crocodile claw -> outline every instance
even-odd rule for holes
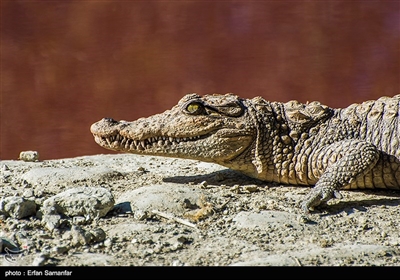
[[[323,203],[325,203],[332,198],[338,198],[340,199],[342,197],[339,191],[330,188],[324,187],[315,187],[308,193],[303,201],[300,205],[300,207],[305,213],[309,213],[310,211],[314,211],[315,207],[322,204]]]

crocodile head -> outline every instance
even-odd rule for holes
[[[109,118],[105,118],[93,124],[91,130],[95,140],[100,146],[111,150],[129,153],[191,159],[216,163],[230,167],[230,162],[249,149],[256,136],[256,130],[243,100],[233,94],[217,95],[206,95],[202,97],[196,94],[188,94],[181,99],[177,105],[163,113],[154,115],[147,118],[141,118],[131,122],[114,120]]]

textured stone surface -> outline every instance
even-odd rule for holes
[[[4,214],[4,215],[13,217],[14,218],[19,219],[34,215],[36,212],[36,204],[34,201],[25,199],[26,198],[15,196],[11,196],[7,197],[4,197],[0,199],[0,214]]]
[[[196,204],[196,203],[200,198],[202,194],[201,189],[189,186],[178,187],[171,184],[169,185],[165,184],[161,185],[144,186],[140,188],[122,193],[117,200],[116,203],[123,211],[135,211],[139,210],[144,211],[149,211],[156,210],[165,211],[176,214],[181,213],[185,210],[186,203]]]
[[[96,218],[105,216],[114,205],[114,198],[112,193],[105,188],[99,187],[77,187],[65,191],[49,198],[44,201],[43,208],[43,213],[55,211],[53,209],[55,209],[56,213],[63,214],[70,217],[75,216],[84,216],[91,220]]]
[[[97,167],[78,167],[64,168],[44,167],[35,168],[31,169],[22,175],[22,179],[28,183],[34,186],[38,186],[42,188],[55,185],[62,185],[66,186],[75,184],[78,182],[94,182],[103,180],[109,177],[118,176],[121,174],[119,172],[111,169],[104,166],[99,166]]]

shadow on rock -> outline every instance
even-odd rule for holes
[[[203,175],[187,176],[178,176],[168,177],[163,179],[164,182],[185,184],[190,183],[198,184],[204,181],[206,181],[208,185],[212,185],[219,186],[223,184],[227,186],[233,186],[239,184],[250,184],[265,185],[265,182],[252,178],[248,177],[244,175],[229,169],[218,171]]]

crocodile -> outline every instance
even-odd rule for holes
[[[314,186],[299,204],[300,208],[307,213],[331,199],[341,197],[339,190],[368,189],[400,189],[400,133],[399,112],[400,94],[392,97],[385,96],[378,99],[353,104],[345,108],[332,108],[317,101],[303,103],[293,100],[285,103],[267,101],[259,96],[248,100],[231,93],[199,95],[195,93],[185,95],[172,109],[159,114],[129,122],[105,118],[91,125],[91,129],[95,142],[107,149],[129,153],[191,159],[218,164],[260,180],[293,185]]]

